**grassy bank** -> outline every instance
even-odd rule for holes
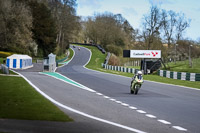
[[[74,52],[70,47],[69,49],[70,53],[67,59],[62,62],[59,63],[58,66],[61,66],[68,62],[70,59],[71,61],[72,56],[73,58]],[[64,56],[64,58],[65,58],[65,57]]]
[[[98,49],[97,47],[91,46],[84,46],[85,47],[89,49],[90,49],[91,53],[92,51],[92,56],[90,62],[85,66],[88,68],[95,70],[99,70],[99,68],[102,68],[102,62],[103,64],[105,59],[107,55],[108,54],[101,54],[103,53],[99,50]],[[76,45],[78,46],[82,46],[83,45]]]
[[[4,64],[3,63],[4,58],[0,58],[0,64]]]
[[[192,62],[192,67],[189,66],[189,62],[188,60],[182,61],[177,61],[175,65],[175,62],[172,62],[168,63],[168,68],[169,66],[168,70],[170,71],[183,72],[196,73],[200,73],[200,66],[199,68],[200,64],[200,58],[196,59],[193,59]]]
[[[24,79],[20,77],[0,76],[0,118],[19,119],[34,120],[38,120],[59,121],[73,121],[57,107],[33,89]]]
[[[91,50],[92,51],[92,55],[91,59],[89,63],[86,67],[91,69],[96,70],[103,72],[119,75],[125,76],[127,77],[131,77],[134,75],[130,73],[119,72],[117,71],[107,70],[103,68],[102,69],[101,63],[103,63],[106,57],[106,55],[102,54],[96,47],[88,46],[83,46]],[[161,76],[150,74],[152,75],[144,75],[144,79],[146,80],[159,82],[164,83],[178,85],[189,87],[196,88],[200,89],[200,82],[185,81],[181,80],[171,79],[163,77],[159,77]]]

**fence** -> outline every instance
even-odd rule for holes
[[[140,66],[141,62],[141,60],[137,60],[133,61],[130,61],[125,63],[124,65],[127,66]]]
[[[9,68],[6,66],[2,64],[1,65],[1,69],[3,74],[9,74]]]
[[[107,55],[107,56],[104,62],[104,64],[106,64],[107,65],[109,61],[111,55],[109,51]]]
[[[133,74],[138,73],[136,72],[140,70],[139,69],[129,68],[128,68],[121,66],[114,66],[110,65],[102,64],[102,67],[109,70],[118,71],[122,72],[133,73]]]
[[[174,72],[163,70],[158,70],[158,75],[164,77],[175,79],[183,80],[194,81],[200,81],[200,73],[193,73],[179,72]]]

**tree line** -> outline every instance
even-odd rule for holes
[[[88,17],[83,20],[81,24],[83,30],[79,34],[80,41],[83,41],[96,44],[101,44],[106,50],[111,52],[118,56],[122,56],[122,50],[125,49],[142,49],[140,50],[158,49],[162,50],[162,54],[164,58],[175,58],[175,52],[174,48],[176,43],[177,47],[177,55],[182,56],[179,58],[183,59],[188,57],[188,52],[184,53],[180,51],[187,51],[189,45],[194,44],[193,50],[196,52],[196,56],[200,57],[200,48],[195,41],[183,37],[185,31],[190,25],[191,20],[187,18],[183,13],[178,13],[171,10],[167,11],[163,9],[161,9],[156,6],[151,6],[149,13],[145,14],[142,20],[142,25],[143,25],[142,29],[134,29],[124,17],[120,14],[113,14],[108,12],[102,13],[97,13],[93,16]]]
[[[130,24],[121,14],[115,14],[107,12],[103,13],[97,13],[92,16],[82,18],[76,15],[76,9],[77,5],[76,0],[0,0],[0,51],[8,51],[16,53],[28,54],[34,56],[38,56],[42,57],[46,56],[50,53],[53,52],[58,55],[65,53],[66,48],[68,48],[70,42],[81,42],[97,44],[101,44],[103,48],[119,57],[122,57],[123,49],[160,49],[164,58],[179,58],[183,59],[188,57],[187,50],[191,44],[195,45],[191,49],[196,52],[191,55],[193,56],[200,57],[200,48],[197,42],[190,39],[184,38],[184,32],[190,25],[190,20],[182,13],[178,13],[171,10],[167,11],[154,6],[152,6],[147,14],[145,14],[142,20],[143,29],[135,29]],[[175,51],[175,46],[177,46],[177,51]],[[179,57],[174,57],[176,55]]]
[[[76,4],[76,0],[0,0],[0,50],[5,51],[9,51],[19,53],[28,54],[34,56],[42,56],[40,57],[46,56],[50,53],[53,52],[59,55],[64,53],[65,49],[69,47],[69,42],[78,31],[80,27],[79,18],[76,14],[76,9],[75,11]]]

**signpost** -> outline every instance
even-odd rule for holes
[[[161,58],[161,50],[130,50],[130,58]]]
[[[159,62],[160,59],[162,63],[163,63],[161,59],[161,50],[125,50],[123,51],[123,55],[124,57],[133,58],[139,58],[143,59],[143,65],[141,67],[143,71],[144,69],[144,74],[147,74],[147,68],[145,59],[155,59],[157,58]]]

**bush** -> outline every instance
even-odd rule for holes
[[[5,58],[13,54],[13,53],[8,52],[0,51],[0,57]]]
[[[122,49],[119,47],[112,45],[107,45],[106,47],[107,51],[108,51],[115,54],[117,56],[118,56],[122,53]]]
[[[120,64],[120,60],[116,55],[112,54],[109,60],[109,63],[107,64],[114,66],[119,66]]]

